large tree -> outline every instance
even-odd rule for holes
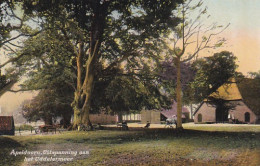
[[[23,9],[30,15],[36,14],[38,17],[42,17],[45,23],[43,28],[55,30],[60,34],[73,51],[72,54],[76,63],[75,65],[77,70],[76,78],[77,82],[74,97],[73,107],[74,111],[74,127],[80,123],[91,125],[89,118],[89,112],[91,108],[91,101],[93,97],[95,83],[101,79],[102,73],[108,73],[119,67],[123,69],[121,74],[128,75],[138,78],[140,71],[148,66],[151,69],[155,68],[156,60],[160,55],[159,51],[160,41],[157,37],[162,33],[166,33],[171,26],[172,30],[177,24],[179,19],[174,16],[172,11],[181,0],[169,0],[163,1],[151,0],[147,1],[143,0],[127,0],[123,1],[115,0],[91,0],[87,1],[81,0],[68,0],[64,1],[52,0],[42,0],[38,1],[24,0],[24,4]]]
[[[237,67],[236,62],[236,57],[233,53],[226,51],[221,51],[223,52],[216,53],[212,56],[207,57],[199,59],[198,60],[194,62],[193,67],[196,71],[196,75],[194,80],[192,83],[192,87],[194,90],[194,98],[199,102],[208,97],[211,93],[216,92],[216,91],[219,87],[225,83],[229,83],[229,79],[233,77],[234,78],[240,74],[236,72]]]
[[[70,48],[67,42],[63,40],[62,36],[52,31],[46,31],[40,35],[39,35],[24,42],[24,49],[20,51],[27,56],[22,58],[15,64],[19,66],[21,72],[27,73],[28,78],[22,85],[22,90],[49,90],[51,87],[53,91],[58,88],[58,84],[65,85],[70,88],[76,89],[75,83],[76,81],[76,72],[73,64],[75,64]],[[148,67],[139,71],[139,73],[124,73],[124,68],[116,67],[107,72],[101,72],[98,74],[99,80],[95,81],[93,90],[94,92],[91,102],[91,112],[95,113],[101,110],[106,110],[110,112],[115,112],[119,114],[125,113],[131,110],[140,110],[143,108],[151,109],[155,108],[159,109],[161,106],[165,106],[170,103],[166,98],[161,95],[156,84],[156,78],[150,71]],[[71,96],[69,94],[63,98]],[[50,94],[57,96],[52,93]]]

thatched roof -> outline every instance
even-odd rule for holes
[[[260,115],[260,80],[258,79],[243,78],[239,78],[236,80],[233,78],[226,83],[217,89],[218,90],[210,95],[209,94],[209,98],[212,97],[229,101],[239,100],[243,100],[243,101],[256,115]],[[205,101],[205,102],[209,100],[207,99],[203,100]]]
[[[241,100],[242,98],[242,97],[236,82],[234,78],[230,79],[229,79],[228,83],[226,83],[219,87],[216,92],[213,93],[209,95],[209,99],[211,97],[218,99],[229,100],[227,101],[236,100]],[[207,99],[203,100],[206,101],[207,101]]]

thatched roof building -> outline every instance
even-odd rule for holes
[[[212,122],[210,123],[218,122],[222,122],[233,121],[245,123],[259,123],[260,109],[260,80],[258,79],[241,78],[236,80],[232,79],[227,83],[218,88],[216,92],[212,93],[208,98],[203,101],[197,109],[194,114],[194,123],[207,122]],[[228,103],[234,106],[225,112],[216,106],[212,104],[211,98],[220,99]]]

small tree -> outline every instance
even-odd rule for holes
[[[167,49],[168,49],[169,53],[173,58],[174,64],[177,70],[176,90],[177,106],[177,128],[182,130],[182,123],[181,119],[182,111],[182,97],[181,93],[182,89],[181,76],[181,63],[190,61],[198,56],[199,52],[205,49],[214,48],[220,47],[225,41],[225,39],[220,39],[212,43],[212,38],[217,35],[224,31],[227,27],[218,26],[215,24],[205,28],[200,21],[201,19],[207,12],[206,8],[201,10],[202,3],[203,5],[202,0],[195,4],[191,0],[187,0],[179,6],[177,11],[182,21],[169,36],[165,43]],[[197,17],[195,17],[195,20],[193,15],[197,9],[199,9]],[[195,51],[189,52],[189,47],[193,47]]]
[[[23,116],[29,121],[36,121],[42,119],[45,123],[47,125],[52,125],[53,121],[53,118],[55,118],[57,112],[56,111],[53,103],[54,99],[54,97],[53,96],[49,96],[50,91],[44,90],[46,91],[41,91],[32,101],[28,101],[23,104],[22,111]]]
[[[53,122],[53,120],[60,116],[63,118],[63,123],[64,127],[69,127],[71,118],[72,112],[73,114],[72,109],[70,105],[72,99],[72,95],[70,95],[66,94],[68,89],[65,88],[61,89],[61,87],[58,91],[58,89],[47,89],[40,91],[38,95],[33,99],[31,101],[27,101],[23,104],[22,111],[23,116],[29,121],[36,121],[40,119],[44,120],[45,124],[50,126]]]

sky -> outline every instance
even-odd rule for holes
[[[220,51],[225,50],[233,52],[238,59],[237,63],[239,66],[238,71],[246,75],[249,72],[255,72],[260,70],[260,5],[260,0],[204,0],[204,5],[208,7],[208,13],[212,16],[208,19],[212,22],[216,22],[221,25],[226,25],[230,23],[230,25],[224,32],[220,34],[220,37],[225,37],[227,41],[225,46],[217,50],[211,50],[210,53],[205,53],[204,57],[205,56],[209,56],[216,52]],[[0,97],[0,104],[1,108],[10,114],[12,114],[11,112],[17,109],[23,101],[27,99],[31,99],[33,95],[29,92],[17,93],[12,93],[8,92]],[[1,51],[0,54],[0,63],[3,63],[3,56]]]
[[[237,63],[239,66],[238,71],[246,75],[249,72],[255,72],[260,70],[260,9],[260,0],[205,0],[204,3],[208,8],[208,13],[211,15],[210,19],[219,23],[219,24],[226,25],[230,22],[230,26],[220,35],[227,39],[227,43],[221,50],[227,50],[233,52],[238,59]]]

